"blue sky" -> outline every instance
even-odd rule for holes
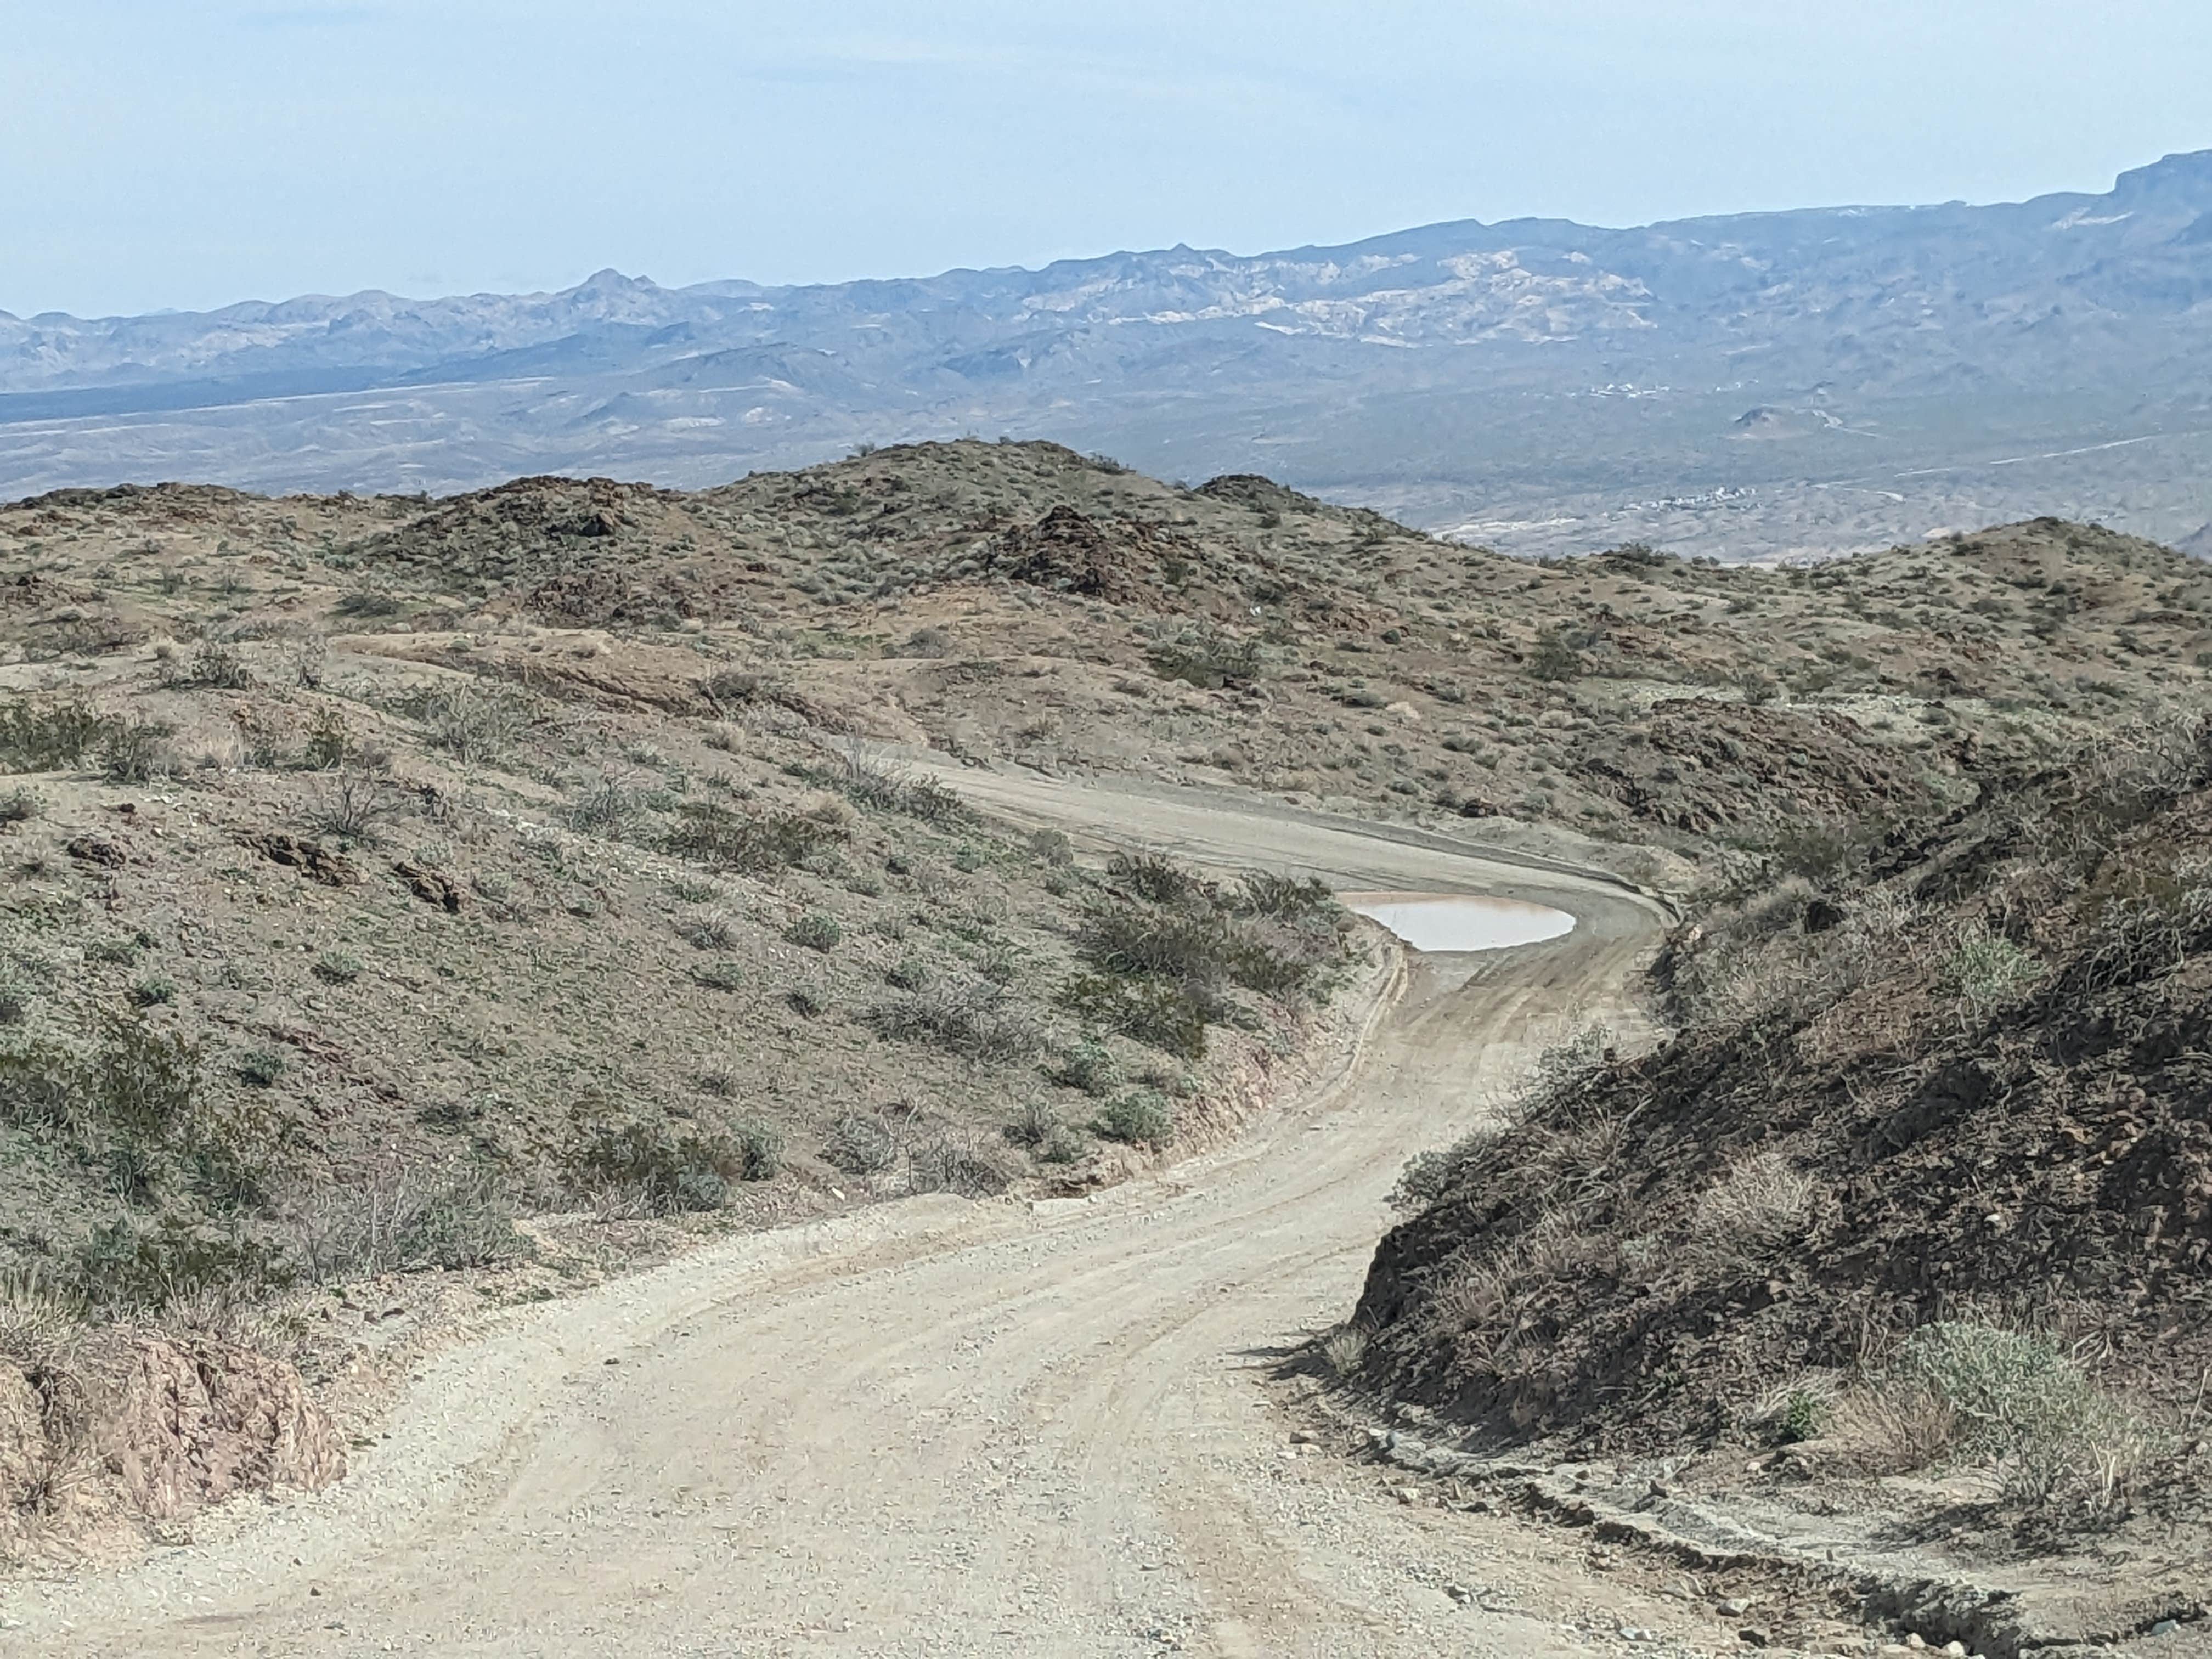
[[[672,284],[730,276],[801,282],[1018,263],[1182,242],[1249,251],[1353,238],[1439,219],[1547,215],[1621,224],[1696,213],[1851,202],[2010,199],[2054,189],[2106,189],[2116,170],[2212,143],[2212,4],[2195,0],[1516,0],[1516,3],[929,0],[929,3],[549,0],[9,0],[0,21],[0,310],[94,314],[374,288],[416,294],[562,287],[609,264]]]

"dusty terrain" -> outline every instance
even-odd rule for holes
[[[2047,520],[1807,568],[1729,569],[1639,550],[1535,568],[1239,476],[1184,489],[1041,444],[901,448],[688,495],[599,480],[528,479],[460,498],[261,498],[197,488],[63,493],[0,509],[0,823],[12,876],[0,922],[0,1341],[8,1554],[30,1566],[10,1615],[102,1650],[447,1643],[483,1603],[479,1644],[860,1650],[1423,1652],[1656,1642],[1808,1646],[1913,1620],[2010,1658],[2003,1630],[1878,1587],[2022,1566],[2049,1553],[2011,1516],[1911,1546],[1817,1518],[1885,1512],[1778,1480],[1751,1540],[1685,1512],[1694,1540],[1615,1550],[1680,1474],[1655,1443],[1690,1431],[1713,1458],[1752,1449],[1668,1411],[1709,1354],[1757,1449],[1805,1443],[1822,1407],[1771,1288],[1722,1296],[1714,1316],[1758,1340],[1656,1368],[1613,1438],[1484,1441],[1463,1399],[1431,1384],[1426,1297],[1465,1217],[1417,1213],[1358,1298],[1399,1166],[1504,1109],[1531,1062],[1601,1018],[1622,1089],[1673,1089],[1653,1182],[1707,1170],[1698,1056],[1721,1056],[1743,1110],[1775,1117],[1846,1073],[1859,1115],[1956,1045],[1957,997],[1851,1005],[1791,1053],[1739,1040],[1760,994],[1820,999],[1832,944],[1931,973],[1965,938],[2028,939],[2027,885],[1862,905],[1858,890],[2001,860],[2014,795],[2185,724],[2212,662],[2212,572],[2164,547]],[[1314,884],[1524,894],[1582,918],[1568,938],[1481,959],[1396,959]],[[1686,908],[1762,945],[1737,958],[1678,932],[1662,961],[1683,1038],[1654,1057],[1639,960]],[[2197,1236],[2181,1192],[2124,1219],[2168,1255]],[[1577,1564],[1503,1509],[1566,1516],[1600,1542]],[[1596,1316],[1665,1279],[1638,1268],[1564,1301]],[[1925,1163],[1924,1209],[2005,1151]],[[1655,1261],[1703,1263],[1704,1232],[1650,1231]],[[2189,1532],[2122,1559],[2187,1577]],[[1696,964],[1727,962],[1729,997],[1685,1003]],[[1826,1256],[1810,1305],[1856,1306]],[[235,1492],[319,1487],[264,1517]],[[2008,1089],[2043,1063],[2025,1042],[2004,1052]],[[118,1579],[82,1569],[163,1551]]]
[[[1400,1163],[1468,1115],[1577,1016],[1634,1019],[1624,994],[1660,920],[1655,908],[1607,884],[1199,801],[994,777],[978,797],[1028,815],[1224,863],[1264,858],[1353,887],[1500,892],[1571,907],[1581,924],[1566,939],[1484,958],[1427,958],[1369,989],[1372,1014],[1316,1086],[1224,1151],[1092,1200],[973,1206],[933,1200],[719,1246],[503,1327],[428,1364],[345,1485],[265,1516],[236,1518],[120,1579],[17,1586],[4,1604],[23,1636],[55,1652],[315,1650],[964,1653],[1518,1653],[1612,1648],[1618,1623],[1657,1625],[1696,1644],[1713,1635],[1698,1612],[1566,1560],[1516,1525],[1404,1505],[1375,1482],[1293,1441],[1268,1404],[1274,1365],[1343,1304],[1362,1271]]]

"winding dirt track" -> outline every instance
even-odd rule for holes
[[[543,1310],[424,1364],[382,1440],[332,1492],[242,1520],[121,1576],[17,1587],[0,1598],[0,1650],[66,1653],[1131,1655],[1163,1651],[1322,1656],[1576,1651],[1557,1620],[1588,1590],[1537,1534],[1393,1504],[1368,1475],[1326,1456],[1296,1457],[1261,1387],[1278,1356],[1349,1309],[1387,1214],[1382,1200],[1404,1159],[1470,1123],[1539,1048],[1582,1018],[1621,1018],[1625,986],[1660,921],[1653,906],[1598,878],[1489,859],[1449,843],[1195,796],[970,773],[953,781],[995,810],[1104,842],[1139,842],[1211,863],[1317,871],[1340,888],[1498,893],[1559,905],[1580,922],[1565,939],[1480,957],[1411,957],[1330,1076],[1221,1152],[1092,1200],[1036,1206],[919,1200],[719,1246]],[[1468,1607],[1443,1593],[1445,1580],[1492,1587]]]

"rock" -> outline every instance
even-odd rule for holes
[[[2179,1628],[2178,1621],[2172,1619],[2165,1619],[2157,1621],[2149,1627],[2148,1634],[2154,1637],[2173,1634]]]
[[[438,905],[449,914],[459,914],[463,905],[462,890],[441,873],[415,862],[401,860],[392,865],[393,873],[399,876],[416,898]]]
[[[1744,1627],[1738,1632],[1739,1639],[1747,1645],[1756,1648],[1766,1648],[1770,1644],[1770,1637],[1765,1630],[1755,1627]]]
[[[1952,1659],[1966,1659],[1968,1650],[1962,1642],[1954,1639],[1946,1644],[1942,1651]]]
[[[1747,1612],[1751,1604],[1747,1599],[1741,1597],[1731,1597],[1719,1602],[1719,1611],[1724,1615],[1729,1617],[1738,1617]]]
[[[1924,1649],[1927,1645],[1923,1638],[1916,1632],[1908,1634],[1905,1644],[1908,1650],[1917,1651]]]
[[[347,1465],[343,1441],[327,1416],[309,1399],[296,1369],[286,1363],[210,1337],[194,1337],[186,1344],[159,1337],[141,1337],[125,1358],[118,1398],[99,1435],[104,1461],[138,1512],[157,1521],[183,1518],[235,1493],[283,1486],[317,1491],[343,1477]]]
[[[350,860],[314,842],[299,839],[283,832],[244,832],[236,837],[238,843],[275,862],[294,868],[319,884],[333,887],[356,884],[360,879],[359,872]]]
[[[82,862],[103,867],[120,867],[126,860],[126,852],[119,843],[88,836],[80,836],[65,842],[64,849],[70,857]]]

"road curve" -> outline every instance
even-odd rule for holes
[[[1089,1202],[1039,1207],[919,1200],[726,1243],[524,1316],[489,1338],[426,1361],[380,1441],[329,1493],[201,1527],[202,1540],[118,1575],[14,1586],[0,1596],[0,1650],[46,1653],[1129,1655],[1164,1652],[1323,1656],[1580,1651],[1549,1616],[1461,1607],[1437,1583],[1471,1561],[1540,1594],[1556,1565],[1505,1534],[1450,1534],[1381,1498],[1365,1476],[1289,1447],[1261,1387],[1271,1358],[1349,1309],[1387,1214],[1382,1200],[1405,1158],[1466,1127],[1544,1044],[1587,1017],[1626,1020],[1633,970],[1662,923],[1658,908],[1607,879],[1359,824],[1178,792],[973,772],[952,779],[982,805],[1101,843],[1146,843],[1210,863],[1316,872],[1343,889],[1501,893],[1568,909],[1578,926],[1563,939],[1478,957],[1413,957],[1333,1075],[1219,1152]]]

